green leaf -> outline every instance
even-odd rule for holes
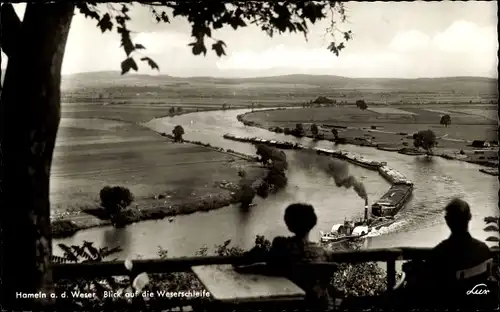
[[[103,33],[107,30],[111,31],[112,29],[113,23],[111,22],[111,18],[109,14],[107,12],[101,19],[98,23],[97,26],[100,27],[100,28]]]
[[[128,72],[131,70],[129,69],[134,69],[136,72],[138,69],[137,64],[133,58],[130,57],[126,59],[121,63],[121,68],[122,70],[121,74],[123,75]]]
[[[151,69],[155,69],[159,70],[159,66],[150,58],[148,57],[144,57],[139,60],[144,61],[146,61],[151,68]]]
[[[219,58],[220,57],[223,55],[227,55],[226,54],[224,50],[224,46],[226,46],[224,42],[220,40],[218,41],[212,45],[212,50],[214,50]]]

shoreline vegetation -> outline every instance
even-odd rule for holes
[[[410,156],[419,156],[426,155],[427,153],[414,148],[406,147],[401,148],[397,147],[387,147],[380,144],[370,142],[370,141],[365,138],[357,137],[343,137],[336,140],[332,138],[323,138],[317,139],[319,140],[335,142],[338,144],[347,144],[368,147],[372,147],[384,151],[395,152]],[[437,153],[431,152],[428,156],[435,156],[450,160],[462,161],[473,164],[484,166],[486,168],[478,171],[491,175],[498,176],[498,164],[487,161],[475,160],[467,160],[450,153]],[[284,129],[280,127],[276,126],[267,127],[260,123],[246,119],[246,116],[255,112],[247,112],[237,116],[237,119],[246,126],[255,127],[277,133],[284,133]],[[271,108],[273,109],[260,110],[259,112],[279,111],[295,108]],[[314,139],[314,135],[310,133],[306,133],[302,136],[309,138]],[[340,126],[329,126],[333,128],[347,128]]]

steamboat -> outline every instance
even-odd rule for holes
[[[342,223],[333,225],[330,232],[326,233],[320,230],[321,242],[326,243],[339,243],[364,238],[370,233],[375,230],[379,230],[384,227],[387,227],[396,222],[395,218],[393,216],[381,217],[370,216],[368,203],[366,200],[365,205],[365,214],[363,219],[356,221],[349,221],[347,220]]]

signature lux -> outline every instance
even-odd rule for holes
[[[490,291],[491,290],[487,289],[487,285],[483,283],[482,284],[478,284],[474,286],[471,290],[468,290],[466,294],[469,295],[487,295]]]

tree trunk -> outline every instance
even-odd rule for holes
[[[19,293],[44,293],[49,300],[41,300],[42,304],[51,301],[52,278],[49,266],[52,253],[50,224],[49,181],[52,157],[60,118],[60,91],[61,69],[66,42],[74,10],[74,3],[58,2],[54,4],[28,4],[17,38],[16,44],[11,49],[1,97],[0,111],[4,124],[1,130],[4,174],[2,180],[1,234],[2,250],[2,308],[9,310],[21,307],[26,308],[34,307],[41,303],[26,299],[15,299]],[[3,32],[10,32],[4,27]]]

